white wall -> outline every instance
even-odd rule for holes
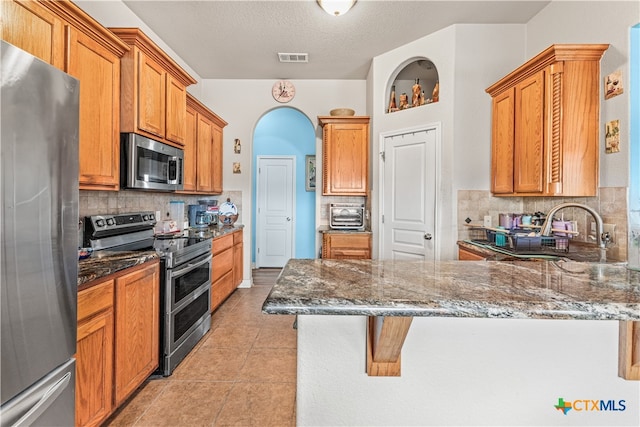
[[[442,426],[446,425],[471,426],[637,426],[640,418],[640,387],[637,381],[625,381],[617,376],[617,347],[618,321],[508,319],[414,318],[402,350],[401,377],[368,377],[366,373],[366,318],[361,316],[298,316],[297,426]],[[622,411],[571,411],[566,415],[554,408],[560,398],[572,402],[576,400],[625,400],[626,409]]]
[[[271,90],[274,80],[203,80],[201,84],[203,94],[199,99],[230,124],[224,129],[224,185],[225,191],[241,190],[243,194],[242,206],[246,214],[242,217],[246,227],[245,236],[251,236],[251,223],[247,214],[253,210],[251,197],[252,149],[253,132],[258,121],[266,112],[283,105],[272,99]],[[285,105],[299,110],[309,118],[316,128],[316,139],[317,167],[320,171],[322,166],[321,150],[322,138],[321,130],[317,125],[317,115],[328,115],[331,109],[345,107],[354,109],[357,115],[365,115],[366,87],[365,80],[292,80],[296,88],[296,94],[293,100]],[[250,275],[250,244],[245,244],[245,276]],[[240,155],[233,153],[233,142],[236,138],[241,139],[243,149]],[[232,174],[232,162],[241,162],[243,174]],[[316,207],[321,207],[321,181],[317,181],[318,191],[316,195]],[[321,213],[316,210],[316,225],[321,223],[320,217]],[[316,240],[320,241],[319,233]]]
[[[379,215],[378,185],[380,177],[379,151],[381,133],[405,129],[430,123],[441,123],[442,133],[439,186],[437,193],[438,208],[437,240],[441,259],[454,259],[456,251],[457,229],[456,219],[457,189],[489,189],[490,163],[490,129],[491,97],[483,90],[507,73],[524,61],[525,25],[454,25],[374,58],[369,79],[372,89],[369,113],[372,117],[372,154],[373,185],[372,198],[372,225],[374,232],[374,254],[378,251],[377,227]],[[438,70],[440,86],[440,102],[389,114],[384,111],[389,102],[386,98],[387,89],[396,72],[414,59],[424,56],[434,63]]]
[[[526,49],[527,57],[531,57],[555,43],[606,43],[610,44],[601,61],[601,100],[600,161],[600,187],[628,187],[629,171],[629,119],[630,115],[629,104],[629,43],[630,27],[640,22],[640,1],[608,1],[582,1],[578,2],[554,1],[527,24],[527,44]],[[604,131],[605,122],[619,118],[621,130],[620,153],[605,154]],[[622,70],[626,93],[605,101],[603,95],[604,77],[617,70]]]

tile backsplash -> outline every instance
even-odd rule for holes
[[[533,213],[538,211],[546,213],[554,206],[566,202],[576,202],[589,206],[599,213],[605,224],[615,224],[614,242],[608,246],[608,258],[621,261],[627,261],[627,187],[601,187],[597,197],[493,197],[489,191],[477,190],[458,190],[458,239],[462,240],[472,238],[470,228],[465,226],[464,219],[469,218],[475,223],[482,223],[485,215],[491,216],[493,226],[498,225],[498,213]],[[564,220],[573,220],[577,222],[579,234],[573,238],[577,241],[595,242],[589,235],[590,225],[593,220],[589,213],[581,209],[565,208],[558,214],[564,214]]]
[[[166,193],[129,190],[117,191],[119,192],[103,191],[79,191],[79,212],[80,218],[91,215],[102,214],[115,214],[144,211],[160,211],[164,219],[169,211],[169,205],[171,201],[185,201],[185,217],[182,221],[187,221],[188,211],[186,207],[190,204],[198,204],[198,200],[205,199],[217,199],[219,205],[229,199],[237,206],[239,213],[238,223],[242,223],[242,191],[229,191],[217,196],[201,195],[189,195],[177,193]]]

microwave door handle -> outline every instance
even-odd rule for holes
[[[174,157],[170,157],[168,162],[169,164],[169,172],[167,175],[167,183],[170,184],[176,181],[179,174],[179,164],[178,160],[179,160],[177,156],[172,156]]]

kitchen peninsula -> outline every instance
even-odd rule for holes
[[[512,425],[525,423],[539,425],[582,425],[593,422],[610,425],[636,424],[640,416],[640,389],[638,382],[618,378],[618,331],[620,326],[640,320],[640,272],[628,270],[625,265],[570,262],[465,262],[449,261],[425,262],[363,260],[289,260],[262,308],[266,314],[298,314],[298,375],[297,418],[300,425]],[[578,413],[567,419],[554,407],[560,397],[568,402],[578,398],[625,400],[625,409],[616,412]],[[402,350],[401,376],[390,377],[371,376],[371,352],[382,350],[386,355]],[[635,354],[630,363],[637,369],[637,330]],[[399,344],[388,339],[392,334],[402,336]],[[403,319],[385,326],[387,319]]]

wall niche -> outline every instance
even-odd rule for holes
[[[437,69],[433,62],[426,58],[414,58],[405,65],[399,67],[396,75],[391,79],[386,91],[386,98],[388,101],[385,107],[385,112],[390,113],[438,102],[439,98],[439,79]]]

